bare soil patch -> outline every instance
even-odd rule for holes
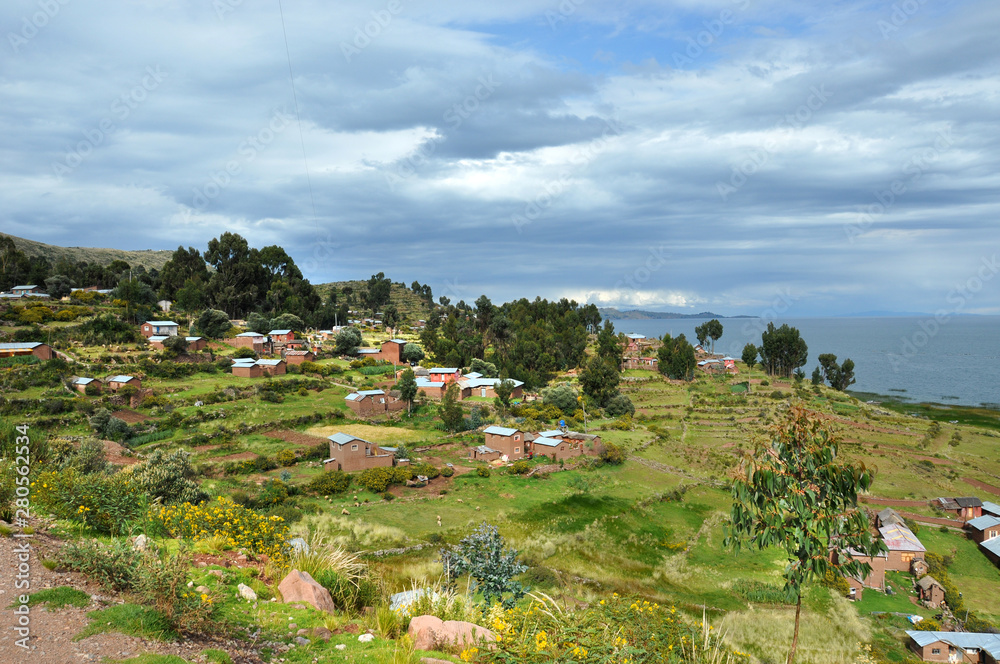
[[[262,434],[270,438],[278,439],[291,444],[295,445],[312,447],[321,444],[327,444],[329,441],[325,438],[285,429],[268,431]]]
[[[214,458],[210,461],[226,462],[231,461],[238,461],[256,459],[258,455],[252,452],[243,452]]]
[[[146,421],[152,418],[132,410],[123,409],[112,412],[112,416],[122,420],[129,424],[134,424]]]

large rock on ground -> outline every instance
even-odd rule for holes
[[[285,603],[304,602],[319,610],[331,613],[335,612],[335,606],[329,591],[313,579],[309,573],[296,570],[291,570],[279,584],[279,590]]]
[[[495,641],[495,635],[492,631],[469,622],[459,621],[443,621],[434,616],[428,615],[413,617],[409,625],[408,633],[412,640],[416,649],[421,650],[433,650],[440,645],[449,645],[466,646],[483,641],[490,642]]]

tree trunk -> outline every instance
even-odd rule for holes
[[[797,648],[797,644],[799,633],[801,606],[801,588],[798,593],[796,606],[793,639],[786,663],[787,664],[792,664],[794,659],[795,653]]]

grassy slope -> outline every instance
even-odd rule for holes
[[[74,262],[84,261],[101,265],[107,265],[116,260],[122,260],[133,266],[142,265],[148,269],[162,269],[163,265],[171,258],[173,250],[151,250],[133,251],[104,248],[74,247],[62,247],[34,241],[6,234],[0,233],[12,238],[17,248],[29,256],[43,256],[53,264],[57,261],[64,258]]]
[[[390,303],[395,305],[402,318],[414,320],[421,319],[426,320],[430,317],[431,308],[426,305],[423,300],[411,291],[407,286],[396,283],[392,283],[390,291]],[[359,280],[327,283],[314,285],[317,291],[325,301],[331,289],[335,288],[341,290],[348,285],[352,288],[356,298],[359,293],[363,292],[368,282]],[[355,305],[355,309],[359,309],[361,305]]]

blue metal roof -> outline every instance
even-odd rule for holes
[[[109,378],[107,382],[128,382],[134,379],[134,376],[122,375],[117,375]]]
[[[328,439],[337,444],[342,445],[355,441],[365,443],[369,442],[348,434],[339,432],[328,437]]]
[[[968,521],[965,524],[977,530],[985,530],[985,529],[993,526],[1000,525],[1000,518],[992,515],[984,515]]]
[[[493,425],[484,429],[484,433],[486,433],[504,436],[509,436],[514,434],[518,432],[518,429],[511,428],[507,428]]]
[[[44,344],[40,342],[13,342],[11,343],[0,343],[0,350],[26,350],[33,349]]]
[[[169,320],[167,321],[147,321],[148,324],[154,326],[172,326],[177,327],[178,323]]]
[[[909,630],[905,632],[918,646],[923,647],[938,642],[945,643],[966,650],[983,650],[987,652],[995,659],[1000,657],[1000,635],[985,633],[955,632],[927,631]]]

